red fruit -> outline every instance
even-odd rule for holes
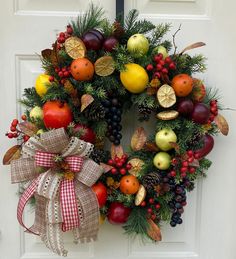
[[[202,82],[201,80],[194,78],[193,79],[193,85],[192,94],[192,98],[194,101],[201,102],[204,98],[206,95],[206,91],[205,87]]]
[[[196,172],[196,169],[194,167],[190,167],[189,172],[189,173],[193,173],[192,174]]]
[[[119,168],[123,166],[122,162],[118,161],[120,162],[117,162],[116,166],[117,164],[117,168],[118,166]]]
[[[181,167],[180,170],[181,173],[186,173],[188,170],[188,168],[186,167]]]
[[[73,120],[72,113],[70,108],[68,104],[58,101],[47,101],[43,106],[43,118],[44,124],[46,128],[53,128],[55,129],[63,127],[67,127]]]
[[[176,173],[173,169],[170,173],[171,177],[175,177],[176,175]]]
[[[65,77],[69,77],[70,74],[69,71],[65,71],[64,73],[63,71],[63,76]]]
[[[9,139],[13,138],[14,134],[13,136],[13,133],[9,133],[7,134],[8,138],[11,138]]]
[[[95,29],[90,29],[92,30],[88,31],[96,35],[101,42],[105,41],[104,40],[104,37],[102,33],[99,31]]]
[[[117,39],[114,37],[112,36],[108,38],[104,41],[103,46],[104,50],[108,52],[112,52],[118,44],[119,43]]]
[[[187,153],[188,157],[192,157],[194,153],[192,150],[188,150]]]
[[[165,65],[165,61],[164,60],[160,60],[159,63],[160,65],[164,66]]]
[[[210,115],[210,111],[208,107],[203,103],[196,103],[193,109],[193,111],[191,115],[192,120],[197,123],[202,124],[206,124],[208,120]]]
[[[152,198],[150,198],[149,201],[150,204],[153,204],[154,203],[154,199]]]
[[[184,173],[181,173],[180,177],[181,175],[181,178],[185,178],[187,176],[186,172],[182,172]]]
[[[18,137],[18,133],[14,132],[16,133],[13,133],[13,137],[16,138]]]
[[[140,205],[140,206],[145,207],[146,205],[146,201],[143,201]]]
[[[195,156],[198,156],[198,160],[199,159],[205,156],[210,153],[214,146],[214,140],[212,136],[208,134],[205,134],[203,137],[203,147],[195,151],[195,155],[194,155],[197,160],[197,157]]]
[[[58,74],[59,77],[63,77],[64,75],[63,71],[60,71]]]
[[[150,71],[154,70],[152,69],[154,68],[152,64],[148,64],[146,67],[146,70]]]
[[[155,55],[153,59],[154,59],[154,61],[158,63],[161,59],[158,55]]]
[[[116,168],[112,168],[111,171],[112,174],[116,174],[117,173],[117,169]]]
[[[50,76],[49,79],[50,82],[53,82],[54,80],[54,76]]]
[[[64,38],[65,37],[65,33],[63,32],[62,31],[59,35],[59,37],[63,37]]]
[[[155,206],[156,209],[159,210],[161,206],[158,202]]]
[[[114,161],[111,159],[109,159],[108,164],[112,166],[113,164],[114,166]]]
[[[177,105],[177,110],[181,115],[186,116],[192,113],[194,106],[194,105],[191,99],[186,98],[182,98],[182,100],[181,98]]]
[[[194,157],[193,156],[188,158],[188,162],[191,163],[194,161]]]
[[[126,166],[126,169],[129,170],[133,167],[132,166],[129,162]]]
[[[80,124],[76,124],[74,128],[74,132],[80,139],[93,144],[95,143],[96,135],[92,129],[84,125]]]
[[[123,224],[127,221],[129,216],[131,212],[131,209],[127,207],[125,207],[122,203],[116,202],[112,202],[108,210],[108,216],[107,214],[108,221],[112,224]]]
[[[16,127],[15,126],[11,126],[10,129],[13,133],[14,132],[16,131]]]
[[[164,74],[168,74],[168,72],[167,68],[164,68],[160,71]]]
[[[21,117],[22,120],[25,121],[26,121],[27,117],[24,113]]]
[[[164,68],[163,67],[161,64],[157,64],[156,67],[158,71],[160,71]]]
[[[175,70],[176,68],[176,66],[174,62],[173,62],[169,64],[169,69],[171,70]]]
[[[99,34],[103,35],[98,31],[94,32],[94,29],[92,32],[92,30],[84,34],[82,39],[85,45],[87,50],[97,50],[101,49],[102,45],[102,41],[100,37],[99,35],[98,37],[98,34],[101,35]]]
[[[165,62],[169,64],[172,62],[171,56],[170,58],[169,56],[165,58]]]
[[[156,219],[156,215],[154,214],[152,214],[151,217],[152,220],[155,220]]]
[[[189,165],[187,161],[183,161],[182,164],[183,167],[188,167],[188,165]]]
[[[30,137],[28,135],[24,135],[23,137],[23,141],[26,142],[28,141]]]
[[[92,187],[92,189],[95,193],[97,197],[98,203],[100,208],[104,206],[106,203],[108,194],[107,196],[107,189],[105,185],[103,183],[99,182],[95,184]]]
[[[67,25],[67,32],[68,34],[72,34],[73,33],[73,29],[72,29],[71,25]]]
[[[152,208],[148,208],[147,211],[150,215],[153,211]]]
[[[121,168],[120,171],[121,174],[124,175],[126,174],[126,169],[125,168]]]
[[[14,119],[11,124],[11,126],[15,126],[15,128],[18,124],[19,123],[17,119]]]

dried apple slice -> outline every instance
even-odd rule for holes
[[[129,168],[129,173],[135,176],[138,176],[140,171],[141,171],[144,164],[144,161],[138,158],[134,158],[128,161],[128,163],[132,166],[130,170]]]
[[[167,110],[169,111],[164,111],[160,112],[156,115],[158,119],[163,120],[172,120],[178,117],[179,113],[178,111],[172,110]]]
[[[172,106],[176,103],[176,97],[174,89],[170,86],[166,84],[165,84],[161,86],[157,92],[157,98],[160,105],[165,108],[168,108]]]
[[[110,56],[104,56],[98,59],[97,60],[94,65],[95,69],[95,73],[100,76],[108,76],[112,74],[114,72],[115,68],[115,63],[112,57]]]
[[[65,42],[65,48],[66,52],[71,58],[75,59],[84,57],[86,53],[86,48],[82,40],[77,37],[69,37]]]
[[[139,189],[135,197],[135,205],[138,206],[143,202],[146,196],[146,190],[144,186],[142,184],[141,186],[140,184]]]

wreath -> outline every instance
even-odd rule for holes
[[[66,26],[66,31],[59,34],[51,49],[44,49],[40,56],[44,73],[38,76],[34,87],[25,89],[21,102],[26,108],[26,112],[21,117],[21,121],[14,119],[6,136],[10,138],[17,138],[19,143],[8,150],[3,160],[4,164],[11,164],[12,183],[23,183],[19,201],[17,217],[21,225],[31,233],[39,235],[47,247],[57,254],[66,255],[61,236],[61,231],[73,230],[75,241],[86,242],[96,239],[99,225],[106,217],[111,224],[122,224],[127,234],[150,238],[155,241],[161,241],[161,224],[167,221],[173,228],[182,223],[182,214],[187,203],[186,193],[193,190],[197,179],[204,177],[212,162],[205,157],[214,147],[214,137],[220,130],[223,135],[228,135],[228,123],[218,112],[222,107],[219,102],[218,91],[212,88],[206,88],[203,81],[195,77],[194,73],[204,72],[206,68],[204,56],[197,54],[192,56],[186,53],[192,49],[204,46],[202,42],[194,43],[178,53],[175,39],[180,27],[174,34],[171,41],[164,38],[171,28],[170,24],[155,25],[147,20],[138,20],[138,10],[131,10],[125,18],[119,16],[112,24],[105,16],[102,8],[91,5],[88,11]],[[142,127],[138,127],[131,138],[129,147],[125,147],[125,152],[120,144],[125,126],[121,117],[126,113],[142,122],[151,121],[153,126],[149,133]],[[29,200],[35,204],[35,224],[31,227],[26,227],[22,218],[25,205]],[[106,149],[111,142],[111,151]]]

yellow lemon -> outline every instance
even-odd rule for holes
[[[50,84],[49,77],[49,75],[44,74],[40,74],[37,78],[36,80],[35,87],[37,94],[42,97],[42,96],[46,94],[48,89],[48,85]]]
[[[140,93],[144,91],[149,81],[148,75],[144,68],[137,64],[133,63],[128,63],[130,64],[126,64],[125,67],[126,69],[120,73],[120,79],[123,85],[129,92],[134,93]]]

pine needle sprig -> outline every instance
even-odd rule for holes
[[[147,234],[149,226],[147,219],[147,211],[139,207],[134,207],[136,208],[133,208],[130,215],[129,216],[128,220],[123,227],[124,229],[126,234],[131,235],[129,236],[134,237],[138,234],[139,234],[142,239],[143,240],[144,240],[149,237],[147,235]]]
[[[126,47],[127,46],[122,45],[118,45],[113,52],[112,55],[115,61],[115,66],[116,70],[120,71],[124,71],[125,69],[125,65],[129,63],[133,63],[134,62],[134,58],[131,56]]]
[[[145,92],[142,93],[137,95],[132,95],[131,99],[133,103],[133,104],[138,106],[141,105],[151,109],[156,109],[158,104],[157,105],[156,98],[153,96],[147,95],[147,93]]]
[[[52,83],[51,85],[50,83],[50,87],[48,87],[47,93],[42,97],[43,102],[54,100],[66,101],[69,97],[69,96],[64,87],[56,83]]]
[[[92,29],[98,28],[100,27],[102,23],[104,18],[103,17],[105,12],[104,12],[103,8],[97,5],[94,5],[92,2],[89,6],[88,10],[83,14],[79,15],[76,22],[72,21],[72,27],[75,35],[79,37],[80,37],[86,32]]]
[[[41,98],[37,93],[35,89],[36,88],[27,88],[25,89],[24,90],[23,97],[20,101],[19,99],[19,103],[27,107],[28,108],[32,108],[36,106],[42,107],[43,103],[42,99]]]
[[[160,45],[161,42],[164,36],[170,31],[171,25],[172,24],[168,23],[162,24],[164,23],[157,25],[153,31],[150,38],[150,44],[155,46]]]

